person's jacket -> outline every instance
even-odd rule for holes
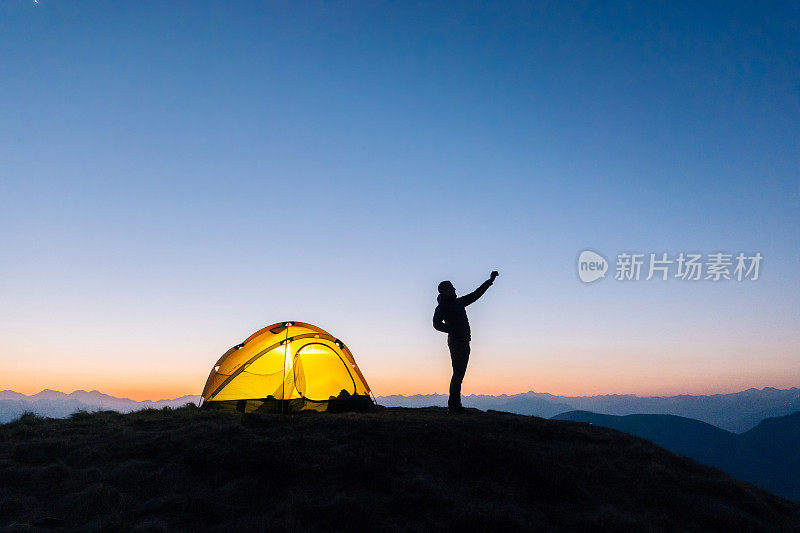
[[[439,295],[437,299],[438,304],[434,311],[433,320],[433,326],[436,330],[444,332],[448,334],[448,344],[454,340],[461,341],[467,341],[471,340],[471,332],[465,307],[473,303],[482,296],[493,282],[491,280],[487,280],[474,291],[464,296],[458,297],[442,294]]]

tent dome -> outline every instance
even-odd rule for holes
[[[235,409],[244,412],[264,412],[314,410],[320,411],[365,408],[372,406],[369,388],[350,351],[343,342],[316,326],[304,322],[286,321],[265,327],[224,353],[212,368],[201,396],[203,406]]]

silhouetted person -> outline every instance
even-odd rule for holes
[[[448,333],[448,345],[451,357],[453,372],[450,385],[448,407],[451,412],[463,412],[460,393],[469,358],[471,334],[469,323],[465,307],[473,303],[481,297],[492,284],[498,275],[498,271],[492,271],[489,279],[482,284],[474,292],[458,298],[455,289],[450,281],[442,281],[438,286],[438,303],[433,316],[433,325],[436,330]]]

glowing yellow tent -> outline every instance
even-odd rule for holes
[[[367,409],[373,405],[369,388],[351,353],[344,343],[320,328],[306,323],[292,321],[273,324],[258,331],[222,355],[211,371],[202,393],[202,406],[235,409],[242,412],[284,412],[305,410],[328,411]]]

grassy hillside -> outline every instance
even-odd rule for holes
[[[489,412],[452,416],[442,409],[379,409],[369,413],[244,416],[184,408],[122,415],[114,413],[79,414],[65,420],[45,420],[29,417],[0,427],[0,529],[30,531],[33,525],[58,529],[163,531],[184,530],[422,530],[619,529],[721,531],[787,530],[800,525],[798,506],[644,441],[613,430],[576,423]]]

